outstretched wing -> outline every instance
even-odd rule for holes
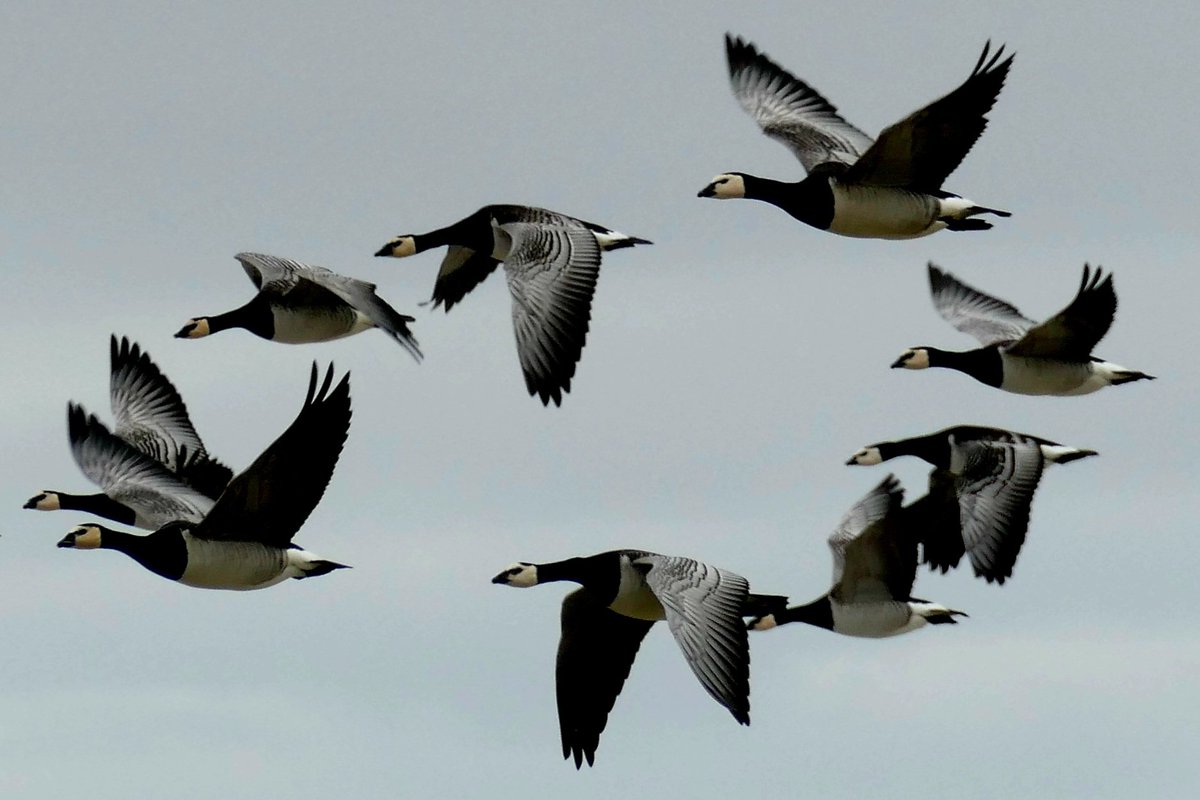
[[[849,510],[828,540],[834,560],[834,597],[844,603],[877,601],[881,602],[895,599],[906,600],[915,577],[916,559],[916,540],[900,525],[896,514],[902,503],[904,491],[894,475],[889,475]]]
[[[988,42],[985,46],[975,67],[964,83],[948,94],[887,128],[844,176],[845,181],[881,186],[898,187],[921,192],[936,192],[950,173],[954,171],[988,125],[986,115],[991,110],[1002,88],[1013,59],[1012,55],[1002,61],[1003,45],[993,55]]]
[[[209,456],[189,417],[186,406],[175,388],[137,344],[123,337],[118,341],[114,335],[110,340],[110,401],[115,420],[114,434],[176,473],[187,483],[206,496],[215,499],[232,477],[232,470]]]
[[[607,718],[628,675],[642,640],[653,625],[651,621],[634,619],[613,612],[598,601],[583,588],[564,597],[561,616],[561,634],[556,663],[556,694],[562,746],[564,759],[572,757],[578,769],[584,758],[592,766],[599,738],[606,726]]]
[[[1117,302],[1111,274],[1105,276],[1099,267],[1091,274],[1089,265],[1085,264],[1078,292],[1072,302],[1056,315],[1029,329],[1021,339],[1008,348],[1007,352],[1021,356],[1066,359],[1084,361],[1088,360],[1094,347],[1108,331],[1115,316]]]
[[[819,164],[830,162],[853,164],[872,144],[871,138],[838,115],[836,108],[810,86],[773,62],[750,43],[726,34],[725,41],[732,91],[744,110],[753,117],[765,134],[785,145],[793,152],[809,173]]]
[[[155,529],[175,520],[198,522],[213,505],[213,501],[187,485],[158,461],[114,435],[92,415],[88,415],[80,405],[68,404],[68,433],[73,457],[84,475],[103,490],[106,495],[133,510],[144,527]]]
[[[971,561],[976,575],[1001,584],[1009,577],[1025,538],[1029,520],[1031,503],[1042,473],[1044,461],[1040,446],[1036,442],[1018,443],[971,442],[960,445],[952,442],[952,468],[958,475],[956,486],[958,495],[963,547]]]
[[[1016,341],[1022,337],[1035,323],[1022,315],[1015,307],[1010,304],[972,288],[930,262],[927,266],[933,303],[940,316],[958,330],[975,338],[984,346]]]
[[[500,227],[511,239],[510,251],[504,262],[506,278],[513,302],[513,320],[519,358],[529,393],[538,395],[544,404],[560,404],[562,392],[567,392],[586,339],[590,318],[590,308],[599,271],[601,252],[594,235],[579,223],[514,222],[500,223]]]
[[[645,581],[663,606],[669,627],[693,672],[707,692],[730,712],[740,724],[749,724],[749,655],[746,628],[741,618],[749,587],[746,578],[684,557],[645,555],[634,560],[634,565],[645,570]]]
[[[306,400],[297,418],[247,469],[234,478],[193,533],[199,538],[214,540],[253,541],[277,547],[286,547],[319,501],[331,477],[347,435],[350,419],[349,373],[330,391],[334,367],[329,368],[318,391],[317,385],[318,371],[314,362]]]

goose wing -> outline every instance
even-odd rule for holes
[[[882,186],[899,187],[922,192],[936,192],[950,173],[954,171],[982,133],[988,122],[986,115],[992,108],[1002,88],[1013,59],[1012,55],[1002,61],[1004,46],[992,53],[987,42],[971,75],[958,88],[882,131],[878,138],[844,176],[844,181]]]
[[[810,86],[773,62],[750,43],[726,33],[725,42],[732,90],[740,105],[758,124],[765,134],[788,147],[809,173],[819,164],[835,162],[847,165],[853,164],[872,144],[871,138],[839,116],[835,107]]]
[[[648,554],[634,560],[634,565],[645,572],[645,582],[663,606],[669,627],[693,672],[707,692],[730,712],[740,724],[749,724],[749,655],[746,629],[741,617],[749,589],[747,580],[739,575],[686,558]]]
[[[421,360],[422,352],[407,325],[416,318],[398,313],[392,306],[377,296],[375,284],[338,274],[324,268],[267,255],[251,253],[240,253],[235,257],[258,287],[281,295],[284,300],[306,305],[347,305],[360,313],[395,340],[417,360]]]
[[[68,404],[68,432],[72,454],[77,464],[86,477],[101,488],[107,496],[131,508],[148,528],[155,529],[175,520],[198,522],[213,505],[212,500],[184,483],[161,463],[110,432],[96,417],[87,414],[80,405]]]
[[[1005,443],[969,442],[964,444],[952,443],[953,469],[959,476],[956,480],[963,548],[970,559],[976,575],[1001,584],[1009,577],[1026,535],[1032,500],[1044,466],[1042,451],[1036,442]]]
[[[538,395],[544,404],[560,404],[562,393],[568,391],[586,339],[590,318],[590,308],[599,271],[601,252],[594,235],[581,224],[574,222],[534,222],[515,221],[499,223],[501,230],[511,238],[510,252],[504,262],[506,278],[513,302],[513,319],[519,358],[529,393]]]
[[[348,373],[330,390],[334,367],[329,367],[318,390],[318,370],[314,362],[306,400],[297,418],[248,468],[233,479],[193,533],[199,538],[213,540],[252,541],[283,548],[289,545],[294,535],[318,503],[331,477],[347,435],[351,416]]]
[[[1117,302],[1111,274],[1105,276],[1099,267],[1091,274],[1089,266],[1085,264],[1078,292],[1072,302],[1056,315],[1029,329],[1020,339],[1006,350],[1011,354],[1028,357],[1041,357],[1087,361],[1093,349],[1107,332],[1114,319]]]
[[[960,281],[952,275],[929,262],[928,271],[933,304],[939,315],[958,330],[975,338],[984,346],[1013,342],[1019,339],[1037,323],[1025,317],[1012,305],[975,289]]]
[[[442,305],[446,313],[489,275],[493,272],[500,262],[488,253],[482,253],[462,245],[450,245],[442,262],[436,279],[431,301],[434,308]]]
[[[599,738],[606,726],[607,718],[628,675],[642,640],[653,625],[652,621],[635,619],[618,614],[605,607],[583,588],[564,597],[561,616],[561,634],[556,663],[556,694],[562,746],[564,759],[572,757],[578,769],[584,758],[592,766]]]
[[[957,484],[958,476],[947,469],[935,468],[929,474],[928,493],[904,509],[915,529],[919,531],[922,548],[922,561],[935,570],[945,573],[958,565],[965,552],[963,541]]]
[[[915,577],[916,555],[916,541],[910,538],[898,523],[897,511],[903,501],[903,491],[894,475],[889,475],[849,510],[828,540],[834,563],[833,596],[841,602],[847,603],[899,599],[906,600]]]
[[[186,406],[175,388],[137,344],[123,337],[118,341],[114,335],[110,340],[110,401],[115,420],[114,433],[140,451],[154,458],[204,495],[216,499],[232,477],[232,470],[209,456],[189,417]]]

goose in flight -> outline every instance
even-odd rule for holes
[[[197,588],[240,590],[264,589],[288,578],[300,579],[323,575],[346,566],[326,560],[292,543],[292,539],[323,495],[345,441],[351,416],[348,373],[331,389],[333,370],[331,365],[318,389],[318,370],[314,363],[305,402],[295,421],[244,471],[233,479],[201,520],[181,519],[168,522],[149,535],[139,536],[90,523],[73,528],[57,545],[62,548],[115,550],[124,553],[155,574]]]
[[[976,338],[983,347],[963,352],[944,351],[928,346],[909,348],[890,366],[915,370],[939,366],[960,371],[987,385],[1018,394],[1067,396],[1091,393],[1105,387],[1154,377],[1102,360],[1090,354],[1112,325],[1118,303],[1110,274],[1105,276],[1099,267],[1093,273],[1085,263],[1078,291],[1071,303],[1059,313],[1039,324],[1025,317],[1011,304],[976,290],[930,262],[928,272],[934,306],[939,314],[958,330]]]
[[[727,34],[725,40],[731,85],[738,102],[767,135],[788,147],[803,165],[808,177],[792,184],[737,172],[718,175],[698,196],[722,199],[749,198],[772,203],[797,219],[816,228],[851,237],[902,239],[924,236],[940,230],[985,230],[993,225],[975,217],[984,213],[1008,218],[1009,212],[985,207],[941,189],[943,182],[958,166],[986,127],[987,119],[1007,76],[1014,56],[1001,60],[1003,47],[992,53],[988,42],[971,74],[957,89],[883,130],[876,141],[840,117],[835,107],[810,86],[774,63],[752,44]]]
[[[121,523],[151,530],[177,518],[198,521],[209,509],[231,479],[233,471],[210,456],[190,420],[185,403],[173,385],[135,342],[110,337],[110,402],[115,422],[113,432],[75,403],[68,404],[68,433],[73,457],[83,474],[105,491],[99,494],[81,495],[45,489],[25,503],[25,508],[43,510],[71,509],[84,511]]]
[[[516,563],[491,579],[493,583],[525,588],[553,581],[573,581],[583,586],[564,598],[556,672],[557,699],[563,757],[573,758],[578,769],[584,759],[592,766],[599,738],[644,637],[654,622],[665,619],[693,672],[707,692],[742,724],[749,725],[749,652],[743,616],[760,615],[785,606],[785,597],[750,594],[745,577],[683,557],[660,555],[638,550],[618,550],[546,564]]]
[[[967,616],[964,612],[910,596],[918,563],[917,550],[920,533],[917,519],[909,515],[902,506],[904,492],[895,476],[889,475],[849,510],[828,539],[833,559],[833,581],[829,592],[812,602],[759,616],[747,624],[750,629],[764,630],[793,622],[802,622],[848,636],[879,638],[903,634],[930,624],[956,624],[955,616]]]
[[[1045,460],[1051,463],[1066,463],[1099,454],[1095,450],[1075,448],[1039,437],[998,428],[974,425],[957,425],[933,433],[899,440],[880,442],[860,448],[845,464],[850,465],[873,466],[900,456],[915,456],[940,469],[950,469],[953,445],[963,446],[970,442],[1037,443]]]
[[[419,362],[423,356],[408,326],[415,318],[400,313],[376,295],[374,284],[337,274],[327,269],[269,255],[243,252],[235,256],[259,292],[248,303],[234,310],[213,316],[192,318],[175,334],[176,338],[200,338],[229,328],[243,328],[264,339],[291,344],[327,341],[355,334],[373,327],[378,328],[391,337]]]
[[[376,252],[375,256],[401,258],[442,246],[448,247],[436,279],[431,300],[434,307],[443,306],[447,312],[503,262],[510,295],[518,355],[529,395],[537,395],[545,405],[561,405],[562,394],[568,391],[589,330],[590,311],[603,252],[651,242],[634,237],[554,211],[519,205],[488,205],[450,226],[422,234],[396,236]]]

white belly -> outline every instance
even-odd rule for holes
[[[834,200],[834,215],[829,230],[840,235],[865,238],[904,239],[921,237],[945,228],[944,223],[937,220],[938,202],[936,198],[899,189],[854,185],[847,185],[831,182]]]
[[[340,313],[305,310],[300,312],[277,308],[272,308],[275,332],[273,341],[296,344],[327,341],[355,334],[374,326],[372,322],[358,311],[347,308]]]
[[[1087,394],[1105,386],[1108,382],[1093,370],[1091,363],[1064,362],[1045,359],[1018,357],[1001,352],[1003,372],[1002,390],[1029,395],[1054,395],[1065,396]]]
[[[884,602],[843,604],[831,599],[831,608],[835,632],[845,635],[869,638],[882,638],[900,634],[922,626],[927,621],[922,617],[912,613],[907,604],[896,601]]]
[[[188,534],[184,534],[188,555],[188,565],[178,582],[197,588],[234,590],[249,590],[265,588],[280,582],[289,576],[287,555],[285,551],[254,542],[229,542],[198,539]]]

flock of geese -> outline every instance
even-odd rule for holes
[[[919,563],[945,573],[967,557],[976,575],[1001,585],[1010,577],[1028,529],[1032,499],[1046,464],[1067,463],[1097,454],[1028,434],[975,425],[958,425],[924,436],[867,445],[846,463],[865,467],[912,455],[931,465],[927,494],[906,506],[899,481],[890,474],[849,509],[828,539],[833,562],[833,583],[823,595],[804,605],[788,606],[786,596],[754,594],[743,576],[685,557],[624,549],[548,563],[516,562],[491,580],[515,588],[565,580],[581,585],[564,599],[555,679],[563,756],[592,765],[602,731],[646,633],[664,618],[700,685],[741,724],[749,724],[748,633],[798,621],[854,637],[884,637],[957,621],[965,612],[911,596]],[[27,509],[80,511],[153,532],[141,536],[91,522],[74,527],[57,546],[121,551],[151,572],[194,588],[249,590],[326,574],[345,566],[302,548],[292,540],[324,493],[347,437],[351,415],[349,377],[314,367],[297,418],[239,475],[209,455],[173,385],[138,345],[113,336],[110,347],[112,430],[78,404],[68,404],[68,434],[74,461],[101,493],[81,495],[47,489],[28,500]],[[986,45],[969,77],[953,91],[885,129],[875,141],[843,119],[824,97],[741,38],[725,37],[733,95],[765,133],[790,148],[808,173],[800,182],[783,182],[735,172],[720,174],[698,193],[701,197],[762,199],[810,226],[847,236],[904,239],[946,231],[979,231],[992,227],[981,215],[1010,216],[941,189],[982,132],[1014,58]],[[375,255],[399,258],[446,246],[431,300],[448,311],[502,263],[511,295],[518,356],[528,391],[546,404],[562,404],[584,347],[602,252],[651,242],[557,212],[517,205],[490,205],[442,229],[392,238]],[[980,348],[959,353],[926,346],[908,348],[891,366],[905,369],[950,368],[1003,391],[1035,395],[1075,395],[1152,377],[1093,356],[1117,309],[1112,277],[1085,265],[1077,294],[1062,311],[1041,323],[931,264],[928,273],[934,308],[950,325],[980,341]],[[245,252],[235,256],[259,291],[243,307],[189,320],[175,336],[191,339],[238,327],[269,340],[293,344],[326,341],[378,327],[418,361],[423,357],[407,317],[378,296],[373,284],[284,258]]]

